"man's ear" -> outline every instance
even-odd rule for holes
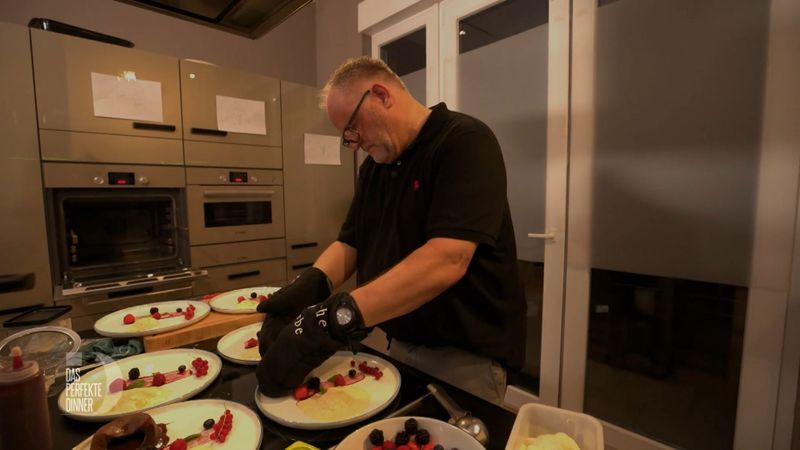
[[[391,108],[394,102],[393,96],[391,92],[386,85],[376,83],[371,86],[371,92],[381,103],[386,109]]]

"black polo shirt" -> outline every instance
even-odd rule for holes
[[[410,313],[379,325],[390,337],[414,344],[422,344],[433,347],[446,345],[458,347],[495,359],[511,368],[520,368],[524,361],[525,323],[525,305],[518,277],[514,234],[506,193],[506,174],[500,146],[489,127],[473,117],[448,110],[444,102],[432,107],[432,112],[416,138],[395,163],[378,165],[370,156],[362,165],[354,198],[337,240],[357,249],[357,284],[365,284],[382,274],[432,238],[443,237],[476,242],[478,246],[464,277],[436,298]]]

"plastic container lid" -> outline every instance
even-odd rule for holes
[[[11,358],[10,354],[13,347],[18,346],[22,349],[24,361],[38,362],[36,372],[40,366],[45,375],[48,387],[53,384],[57,377],[63,380],[61,372],[65,370],[68,353],[75,352],[80,348],[81,339],[77,333],[70,329],[52,326],[45,326],[20,331],[0,341],[0,366],[11,367]],[[27,366],[18,371],[28,371]],[[60,387],[62,383],[54,387]]]
[[[9,362],[8,366],[0,365],[0,386],[15,384],[19,383],[29,378],[36,376],[39,372],[39,364],[35,361],[26,361],[21,369],[14,370]],[[23,359],[25,356],[23,353]]]

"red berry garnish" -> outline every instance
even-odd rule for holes
[[[338,387],[338,386],[342,386],[346,385],[346,381],[344,377],[340,374],[337,374],[334,379],[334,385]]]
[[[385,440],[382,447],[383,450],[395,450],[396,448],[395,444],[391,441],[389,440]]]
[[[311,395],[309,389],[304,385],[303,385],[296,387],[293,393],[293,397],[298,401],[303,400],[310,397]]]
[[[166,376],[158,372],[154,374],[152,381],[153,386],[161,386],[165,384],[166,382]]]
[[[179,438],[174,441],[168,448],[170,450],[186,450],[187,448],[187,444],[185,440]]]
[[[258,301],[261,302],[266,301],[268,297],[262,294],[258,296]]]
[[[126,381],[120,378],[118,378],[116,379],[110,383],[108,388],[110,393],[114,393],[118,392],[123,391],[126,385]]]
[[[126,314],[123,319],[123,323],[126,324],[133,324],[135,321],[135,317],[131,314]]]
[[[154,319],[159,320],[161,318],[161,314],[158,312],[156,312],[152,314],[152,316]]]
[[[258,342],[257,339],[253,338],[249,338],[245,343],[245,348],[247,349],[252,348],[258,346]]]
[[[355,360],[351,360],[350,365],[351,367],[355,367],[356,365],[356,364]]]
[[[243,296],[239,296],[237,299],[237,303],[240,303],[246,300],[247,299]]]

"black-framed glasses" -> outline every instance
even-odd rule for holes
[[[358,112],[363,102],[366,97],[370,92],[370,90],[366,90],[360,99],[343,130],[342,135],[342,145],[350,147],[354,144],[358,143],[360,139],[360,135],[358,131],[352,126],[354,122]]]

